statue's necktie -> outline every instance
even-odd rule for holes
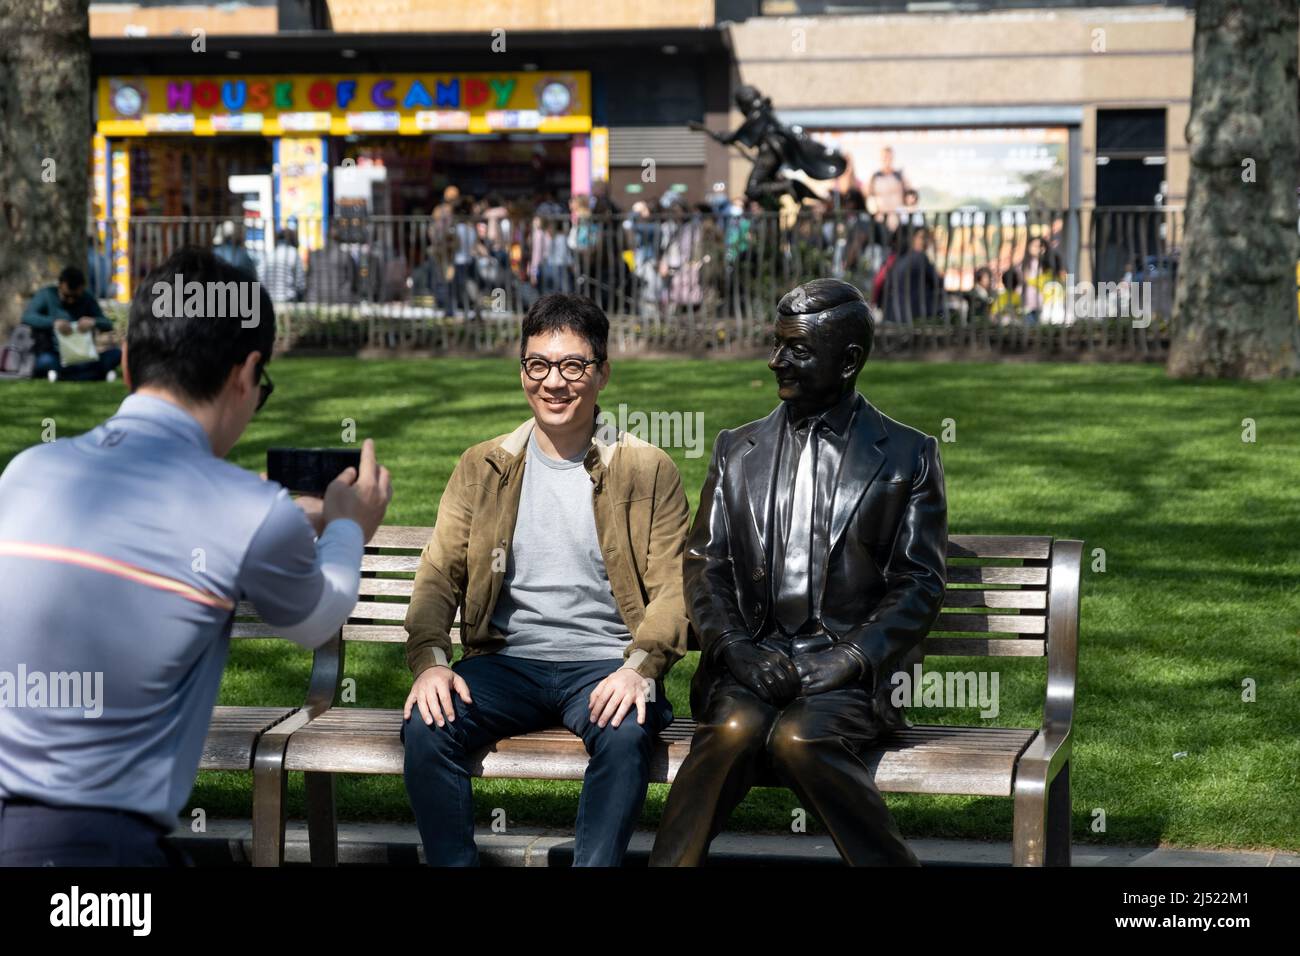
[[[775,609],[777,621],[785,633],[793,635],[802,627],[809,617],[811,604],[811,574],[812,537],[814,525],[813,512],[816,495],[816,479],[818,432],[823,423],[819,417],[812,422],[798,462],[788,525],[781,578]]]

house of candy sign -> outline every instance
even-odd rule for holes
[[[240,132],[273,135],[298,132],[342,135],[363,131],[416,134],[446,130],[476,133],[513,130],[582,134],[591,130],[589,73],[582,71],[555,73],[529,72],[398,74],[109,77],[99,79],[97,132],[106,136],[131,136],[158,133],[191,133],[197,135]]]

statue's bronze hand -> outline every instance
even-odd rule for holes
[[[723,653],[724,662],[735,678],[766,702],[781,705],[794,698],[799,692],[800,678],[792,660],[784,653],[744,640],[731,643]]]
[[[806,695],[818,694],[859,682],[864,673],[862,659],[842,646],[834,646],[825,650],[795,655],[794,663],[799,675],[802,692]]]

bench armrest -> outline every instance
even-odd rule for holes
[[[314,651],[312,667],[306,700],[300,712],[305,714],[311,719],[318,717],[332,707],[342,682],[344,662],[344,647],[341,628],[329,640]]]
[[[1053,544],[1049,575],[1049,611],[1047,638],[1048,675],[1042,731],[1026,753],[1025,758],[1041,749],[1041,756],[1051,760],[1059,749],[1068,757],[1077,679],[1078,643],[1083,540],[1059,539]]]
[[[1044,730],[1035,736],[1029,745],[1016,761],[1016,772],[1018,777],[1024,775],[1037,776],[1048,782],[1053,780],[1072,754],[1072,734],[1067,730],[1064,734],[1054,730]]]

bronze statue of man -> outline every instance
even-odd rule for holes
[[[718,434],[684,558],[685,602],[703,652],[690,692],[698,723],[691,750],[674,781],[650,860],[651,865],[700,865],[713,838],[757,779],[772,771],[827,828],[844,861],[852,865],[918,865],[891,817],[860,752],[908,721],[891,701],[890,675],[920,659],[922,640],[939,615],[944,588],[947,533],[945,488],[936,439],[886,417],[856,392],[856,380],[872,348],[872,322],[861,292],[843,280],[817,279],[791,290],[779,301],[771,361],[782,402],[769,416]]]

